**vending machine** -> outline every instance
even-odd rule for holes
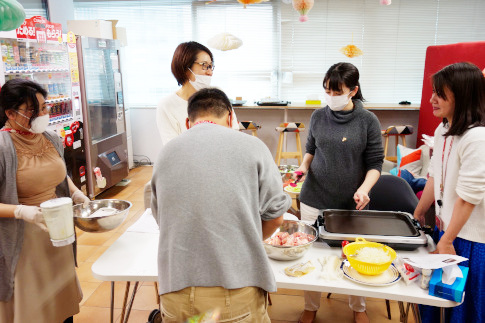
[[[84,129],[81,92],[80,86],[76,42],[75,36],[71,33],[67,35],[62,35],[61,25],[49,22],[45,18],[38,16],[27,19],[17,30],[6,32],[0,32],[0,41],[2,60],[0,67],[0,85],[13,78],[24,78],[32,80],[42,85],[48,94],[46,103],[50,110],[50,121],[48,129],[56,132],[62,140],[64,145],[64,155],[68,173],[75,185],[88,196],[86,151],[84,141]]]
[[[92,198],[108,188],[118,183],[127,176],[129,171],[128,160],[127,134],[126,127],[119,53],[120,45],[118,40],[92,38],[78,35],[76,42],[79,65],[79,74],[82,103],[82,112],[84,117],[86,157],[88,190],[88,196]]]

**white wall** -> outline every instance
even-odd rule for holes
[[[134,160],[138,161],[146,157],[148,157],[151,162],[154,163],[157,157],[158,153],[162,146],[162,142],[156,124],[156,108],[130,108],[133,149]]]
[[[52,22],[58,23],[62,24],[62,30],[63,34],[68,32],[67,27],[67,20],[74,20],[74,7],[73,0],[47,0],[49,19]]]

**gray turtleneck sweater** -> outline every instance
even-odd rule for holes
[[[371,112],[364,109],[362,101],[354,100],[354,110],[334,112],[328,106],[317,110],[312,114],[306,148],[306,152],[314,156],[300,194],[300,201],[312,207],[319,209],[355,209],[356,205],[353,199],[354,193],[363,182],[367,171],[374,169],[381,171],[384,156],[381,135],[380,124],[376,116]]]

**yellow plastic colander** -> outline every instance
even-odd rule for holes
[[[385,245],[378,243],[366,241],[365,238],[357,237],[355,242],[347,244],[343,249],[343,253],[347,256],[347,259],[352,267],[358,272],[365,275],[378,275],[382,273],[388,269],[392,262],[396,257],[396,252],[391,248]],[[387,262],[383,263],[373,263],[361,261],[349,256],[358,253],[358,251],[365,247],[370,247],[379,248],[385,251],[391,256],[391,260]]]

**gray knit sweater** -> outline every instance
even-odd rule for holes
[[[301,191],[300,198],[301,202],[318,209],[355,209],[356,205],[353,199],[354,193],[363,182],[367,171],[374,169],[381,171],[384,156],[383,151],[380,126],[378,119],[371,111],[365,110],[360,100],[353,100],[355,108],[351,111],[334,112],[328,106],[317,110],[312,114],[306,148],[306,152],[314,156]]]
[[[152,179],[152,210],[160,228],[159,251],[158,255],[159,293],[163,294],[194,286],[210,287],[219,286],[230,289],[254,286],[272,292],[276,290],[275,279],[262,243],[262,221],[272,220],[284,214],[291,205],[291,198],[283,191],[281,177],[268,148],[258,138],[214,124],[200,124],[183,133],[163,147],[156,162]]]
[[[0,218],[0,301],[8,301],[12,297],[14,288],[14,273],[23,243],[24,221],[11,218]],[[18,201],[16,181],[17,167],[17,157],[14,145],[8,132],[0,131],[0,203],[18,205]],[[63,158],[63,147],[60,138],[53,132],[47,131],[42,134],[51,141],[58,152],[61,158]],[[67,178],[56,187],[56,195],[59,197],[69,196],[69,190]],[[41,170],[39,170],[39,175],[41,174]]]

